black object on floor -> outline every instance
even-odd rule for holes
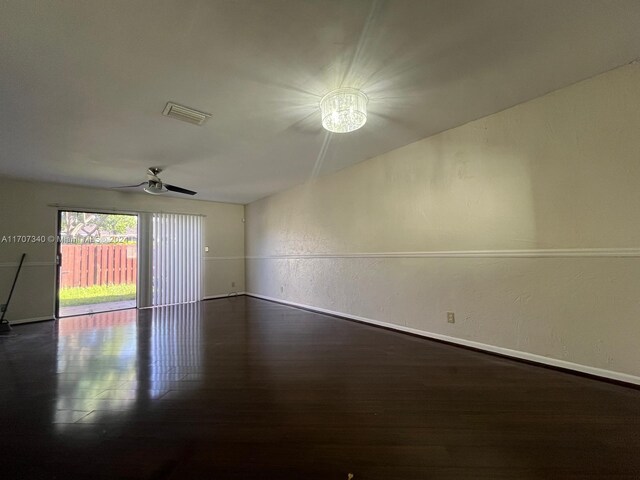
[[[20,260],[19,264],[8,298],[2,311],[2,315],[0,317],[0,334],[6,334],[11,332],[11,327],[9,322],[5,318],[6,312],[8,308],[16,285],[23,263],[27,253],[23,253]]]

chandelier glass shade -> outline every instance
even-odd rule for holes
[[[320,104],[322,123],[323,127],[327,130],[334,133],[345,133],[354,131],[360,128],[366,123],[367,117],[367,105],[368,99],[366,95],[359,90],[352,88],[341,88],[328,93],[321,99]]]

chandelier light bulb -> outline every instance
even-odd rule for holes
[[[345,133],[354,131],[360,128],[366,123],[367,117],[367,108],[368,97],[362,92],[354,88],[341,88],[330,92],[321,99],[320,105],[323,127],[327,130],[334,133]]]

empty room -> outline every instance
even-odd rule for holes
[[[8,479],[273,480],[640,479],[640,1],[623,0],[0,0],[0,477]]]

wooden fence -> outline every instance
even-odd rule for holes
[[[135,284],[137,271],[137,246],[133,244],[88,244],[84,245],[65,244],[61,246],[61,272],[60,287],[89,287],[95,285],[106,285]]]

